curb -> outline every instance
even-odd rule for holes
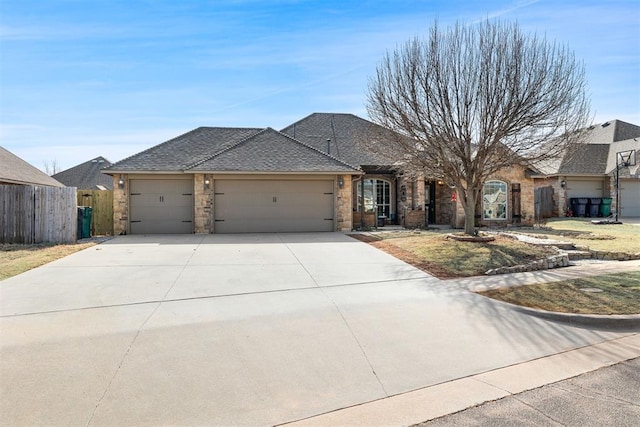
[[[584,326],[606,328],[620,328],[622,329],[636,327],[640,327],[640,314],[622,315],[609,315],[583,314],[556,312],[549,311],[522,306],[498,300],[480,295],[500,304],[502,304],[516,311],[543,319],[564,323]]]

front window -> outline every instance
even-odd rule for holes
[[[366,213],[376,213],[377,216],[383,216],[390,218],[392,213],[391,206],[391,186],[388,181],[377,179],[365,179],[356,184],[357,200],[357,210]]]
[[[507,183],[500,181],[489,181],[484,184],[482,193],[483,207],[483,219],[488,220],[507,220]]]

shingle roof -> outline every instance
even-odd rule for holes
[[[640,144],[636,139],[640,141],[640,126],[624,122],[620,120],[612,120],[612,121],[590,126],[582,139],[583,144],[577,145],[573,153],[566,151],[562,159],[542,162],[536,165],[543,174],[552,175],[572,174],[577,175],[599,175],[610,173],[615,167],[615,160],[616,152],[632,149],[640,150]]]
[[[398,136],[389,130],[369,121],[352,114],[324,113],[314,113],[284,128],[280,131],[321,151],[326,151],[329,144],[331,155],[349,164],[356,165],[392,165],[394,161],[374,152],[366,146],[365,141],[373,139],[391,139]]]
[[[0,183],[6,183],[26,185],[39,185],[59,187],[64,187],[64,185],[7,150],[0,146]]]
[[[113,179],[109,176],[101,172],[102,168],[107,167],[112,164],[108,160],[100,156],[51,176],[67,186],[74,187],[85,190],[97,189],[101,186],[107,189],[113,189]]]
[[[562,174],[606,174],[608,154],[609,155],[610,144],[579,144],[570,156],[566,154],[560,165],[557,173]]]
[[[606,122],[590,126],[584,138],[584,142],[591,144],[608,144],[619,141],[630,139],[636,137],[640,137],[640,126],[632,124],[619,120],[613,120]]]
[[[205,159],[220,151],[261,131],[263,128],[235,128],[213,127],[200,127],[191,131],[115,163],[104,169],[105,173],[111,173],[121,171],[148,171],[179,172],[184,170],[188,165],[192,165]]]
[[[222,172],[353,172],[358,169],[335,158],[317,149],[292,138],[271,128],[267,128],[262,131],[224,149],[208,158],[188,167],[189,171]]]

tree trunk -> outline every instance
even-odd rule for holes
[[[471,191],[467,191],[466,202],[463,207],[465,212],[465,234],[474,235],[475,229],[475,214],[476,200],[476,196],[475,192]]]

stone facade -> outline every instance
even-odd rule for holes
[[[201,234],[208,234],[213,232],[212,221],[213,204],[214,186],[214,182],[208,174],[194,174],[194,233]]]
[[[342,176],[337,176],[334,182],[334,189],[335,199],[334,203],[336,215],[335,224],[335,229],[338,231],[351,231],[353,228],[352,205],[353,206],[352,196],[353,192],[352,185],[352,177],[348,175],[340,175]],[[342,182],[342,188],[340,187],[339,182]]]
[[[532,225],[534,221],[535,210],[534,191],[535,184],[533,179],[527,176],[524,168],[520,166],[513,166],[515,167],[506,168],[491,176],[488,180],[495,180],[507,183],[507,218],[503,220],[487,220],[482,218],[482,194],[480,193],[478,202],[476,206],[476,226],[501,227],[510,226],[514,224]],[[457,196],[455,219],[455,227],[460,228],[464,228],[465,217],[464,210],[460,201],[460,195]],[[513,201],[517,199],[514,194],[514,188],[513,184],[519,184],[520,188],[520,200],[519,207],[520,217],[518,218],[513,214],[518,211],[517,207],[513,206]]]
[[[117,174],[113,176],[113,213],[114,235],[128,234],[129,216],[129,208],[128,204],[129,196],[129,182],[127,174]],[[121,179],[123,182],[123,188],[120,188],[119,183]]]

